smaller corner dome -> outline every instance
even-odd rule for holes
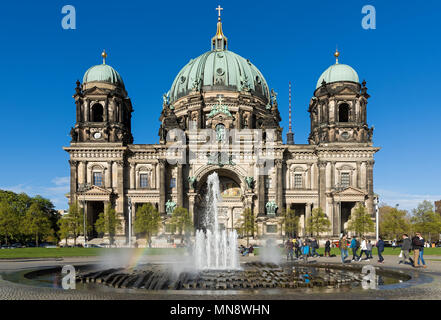
[[[112,67],[106,64],[97,65],[92,67],[88,69],[84,75],[83,79],[83,83],[96,82],[104,82],[124,87],[123,81],[119,73]]]
[[[346,81],[359,83],[359,78],[357,72],[350,66],[345,64],[341,64],[335,63],[337,64],[332,65],[322,73],[317,83],[316,88],[317,89],[322,86],[322,82],[326,80],[326,83],[330,83],[342,81]]]

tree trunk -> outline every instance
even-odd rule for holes
[[[38,233],[36,233],[36,247],[38,247],[38,241],[39,243],[38,238]]]

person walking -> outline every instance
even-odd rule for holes
[[[372,252],[372,244],[371,240],[368,240],[367,243],[367,248],[369,259],[373,259]]]
[[[324,254],[325,258],[326,256],[330,257],[331,245],[331,243],[329,239],[328,238],[325,244],[325,249]]]
[[[378,250],[378,255],[379,259],[378,262],[380,263],[384,263],[384,259],[382,255],[382,254],[384,250],[384,241],[383,241],[381,236],[380,235],[378,242],[377,240],[376,246]]]
[[[418,263],[420,252],[423,248],[424,243],[421,242],[420,237],[420,233],[417,232],[413,238],[412,239],[412,248],[414,252],[414,262],[413,266],[416,267],[418,267],[417,263]]]
[[[310,251],[310,247],[308,241],[309,240],[305,240],[305,242],[304,242],[302,247],[303,253],[302,251],[303,255],[303,259],[306,261],[304,262],[308,262],[308,258]]]
[[[422,237],[420,233],[416,234],[418,235],[420,241],[423,245],[421,249],[420,250],[418,260],[418,266],[420,266],[420,260],[422,264],[423,269],[424,268],[428,268],[427,267],[424,260],[423,256],[424,252],[425,239]]]
[[[311,242],[311,256],[314,257],[320,257],[320,256],[317,252],[316,250],[319,248],[318,242],[316,238],[312,238],[314,239]]]
[[[357,255],[357,251],[359,247],[359,243],[356,237],[353,237],[351,241],[350,247],[352,250],[353,258],[352,256],[352,261],[359,261],[360,257]]]
[[[364,260],[369,261],[369,254],[367,248],[367,242],[365,238],[363,236],[360,247],[361,249],[360,253],[360,257],[359,262],[360,260],[361,262],[363,253],[365,253],[366,259]]]
[[[299,256],[301,256],[300,241],[301,243],[300,238],[297,238],[294,244],[295,251],[295,255],[298,260]]]
[[[341,253],[341,258],[343,265],[345,262],[345,260],[348,256],[348,247],[347,240],[346,236],[344,236],[340,239],[339,246]]]
[[[403,238],[402,246],[401,249],[402,255],[402,259],[398,262],[399,264],[403,263],[406,264],[406,260],[410,261],[407,263],[412,264],[410,258],[410,250],[412,246],[412,243],[407,234],[403,234],[402,238]]]

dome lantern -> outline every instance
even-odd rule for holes
[[[220,51],[228,49],[227,45],[228,41],[227,37],[223,34],[221,18],[221,10],[223,10],[224,9],[219,6],[215,9],[218,11],[218,15],[217,30],[216,34],[212,39],[212,50]]]

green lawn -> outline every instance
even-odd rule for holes
[[[98,256],[110,253],[118,253],[118,252],[127,249],[121,248],[18,248],[14,249],[0,249],[0,259],[29,258],[50,258],[73,257]],[[146,255],[180,254],[181,254],[186,250],[182,248],[165,248],[167,249],[159,248],[154,248],[142,249],[135,249]]]

